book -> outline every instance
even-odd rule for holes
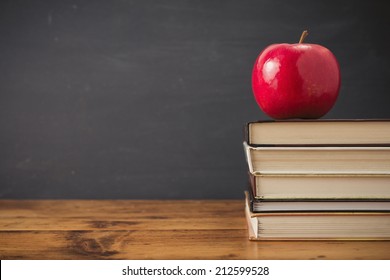
[[[337,146],[348,145],[354,146],[359,145],[390,145],[390,120],[385,119],[381,120],[363,120],[355,119],[347,120],[294,120],[272,121],[260,121],[248,123],[245,127],[245,140],[250,146],[283,145],[333,145]]]
[[[299,212],[277,213],[255,213],[251,211],[248,193],[246,193],[245,212],[249,235],[249,240],[326,240],[330,239],[345,240],[390,240],[390,212],[357,212],[353,211],[333,212]]]
[[[343,199],[309,199],[301,200],[297,199],[281,200],[273,200],[255,199],[251,191],[248,191],[249,197],[250,208],[253,213],[271,213],[294,212],[343,212],[347,211],[360,212],[390,212],[390,200],[365,200]]]
[[[390,146],[360,147],[253,147],[244,142],[244,148],[250,173],[255,175],[270,174],[365,174],[369,175],[376,174],[390,174]]]
[[[386,199],[390,199],[390,175],[354,174],[298,174],[279,174],[255,175],[248,172],[251,189],[253,194],[256,199],[270,200],[297,199],[346,199],[363,200]]]

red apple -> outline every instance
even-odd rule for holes
[[[339,65],[334,55],[326,48],[320,45],[302,43],[308,32],[304,31],[298,44],[277,44],[271,45],[262,51],[256,60],[253,70],[252,77],[252,86],[254,95],[258,104],[265,113],[271,117],[277,119],[300,118],[319,118],[326,114],[335,104],[339,92],[340,84],[340,72]]]

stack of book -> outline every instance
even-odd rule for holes
[[[390,120],[324,120],[292,121],[275,121],[253,122],[246,125],[244,148],[249,169],[250,187],[246,194],[246,214],[250,240],[275,239],[305,239],[390,239]]]

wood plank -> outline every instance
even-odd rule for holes
[[[0,201],[0,230],[66,230],[70,229],[85,230],[104,230],[111,229],[115,230],[154,229],[166,230],[173,229],[245,229],[246,225],[242,220],[244,206],[243,202],[234,200],[214,201],[198,201],[182,200],[174,201],[110,200],[93,201],[73,200],[61,200],[57,201],[15,201]]]
[[[136,217],[144,217],[149,218],[158,217],[162,215],[173,215],[176,217],[182,217],[186,218],[190,215],[194,217],[203,217],[206,215],[212,215],[212,217],[241,217],[244,206],[244,200],[0,200],[0,218],[11,217],[11,218],[40,217],[81,217],[128,218],[129,216]]]
[[[100,217],[72,218],[68,217],[22,218],[12,218],[8,217],[0,219],[0,230],[17,231],[40,231],[55,230],[55,231],[72,229],[83,230],[187,230],[202,229],[206,230],[213,229],[245,229],[246,225],[242,217],[222,217],[217,219],[210,217],[195,217],[179,218],[169,215],[161,215],[149,217],[130,217],[126,218]]]
[[[108,231],[19,231],[1,232],[0,259],[390,259],[390,242],[323,242],[319,241],[295,242],[283,242],[279,241],[255,242],[248,241],[246,230],[184,230],[162,231]]]
[[[105,200],[93,201],[71,200],[18,201],[0,200],[0,259],[7,259],[390,259],[390,241],[285,241],[269,241],[257,242],[249,241],[244,214],[244,204],[242,200],[205,201],[149,201],[133,200],[113,201]]]

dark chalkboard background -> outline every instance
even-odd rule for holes
[[[242,198],[247,179],[242,143],[242,129],[245,122],[266,118],[257,106],[252,95],[250,78],[253,62],[260,51],[273,42],[297,42],[303,29],[308,29],[310,34],[306,41],[327,46],[338,58],[342,73],[342,86],[338,103],[325,118],[390,118],[389,65],[389,25],[386,1],[281,1],[272,0],[214,1],[135,1],[127,0],[89,1],[0,1],[0,198]]]

